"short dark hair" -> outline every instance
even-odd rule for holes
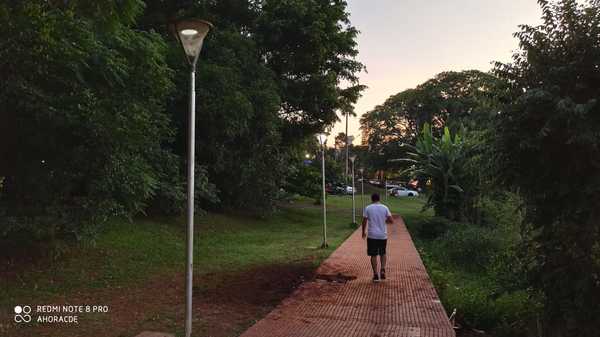
[[[380,201],[380,195],[377,193],[373,193],[371,196],[371,198],[372,202],[376,202]]]

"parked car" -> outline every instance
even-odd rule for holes
[[[399,188],[394,188],[391,193],[393,196],[400,197],[415,197],[419,196],[419,193],[416,191],[402,187],[397,187]]]
[[[348,194],[352,194],[353,192],[353,187],[351,186],[345,186],[345,193]]]

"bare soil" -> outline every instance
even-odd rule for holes
[[[20,324],[12,323],[12,313],[0,313],[0,336],[21,337],[77,337],[81,336],[132,337],[143,331],[182,332],[184,317],[184,272],[172,275],[148,276],[145,282],[121,288],[89,289],[76,292],[64,297],[56,297],[43,304],[64,305],[109,305],[109,313],[85,313],[79,315],[79,324]],[[227,274],[210,274],[195,278],[194,286],[194,329],[200,336],[221,337],[230,337],[237,336],[269,312],[304,281],[314,277],[314,266],[309,261],[298,264],[262,266],[242,272]]]

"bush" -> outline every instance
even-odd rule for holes
[[[522,208],[523,204],[523,200],[518,194],[510,192],[503,192],[492,195],[487,195],[482,197],[476,202],[475,206],[477,217],[476,222],[481,225],[486,227],[501,228],[511,231],[514,233],[518,233],[518,229],[523,220]]]
[[[455,283],[449,284],[445,290],[441,295],[448,310],[457,309],[457,319],[464,324],[470,327],[487,330],[493,328],[498,323],[497,312],[491,299],[491,293],[484,279],[464,284]]]
[[[491,261],[496,253],[500,250],[502,245],[500,237],[491,229],[473,225],[457,224],[443,236],[438,239],[438,249],[442,258],[448,262],[455,264],[470,271],[484,270]]]
[[[314,198],[320,200],[321,192],[321,173],[315,165],[308,165],[301,163],[291,167],[291,171],[286,183],[285,188],[287,192],[293,193],[304,196]]]
[[[499,321],[498,326],[494,328],[494,335],[500,337],[508,337],[531,336],[538,335],[537,327],[535,323],[538,317],[538,313],[542,311],[541,303],[538,296],[530,293],[524,290],[519,290],[512,292],[503,294],[494,301],[493,305]]]
[[[418,223],[416,227],[416,232],[419,238],[428,240],[435,239],[445,234],[452,227],[457,224],[455,222],[451,221],[446,218],[442,217],[433,217],[422,220]]]
[[[457,309],[457,317],[465,326],[491,331],[495,337],[504,337],[530,336],[535,334],[535,323],[537,314],[541,309],[539,298],[525,290],[520,290],[512,292],[506,292],[499,295],[494,294],[489,284],[490,280],[485,278],[473,279],[463,285],[449,284],[440,295],[448,311]]]

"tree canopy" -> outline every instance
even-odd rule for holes
[[[177,212],[183,204],[185,145],[188,99],[188,71],[180,48],[167,29],[168,22],[178,18],[193,16],[211,20],[215,26],[206,39],[197,69],[197,197],[201,206],[215,208],[239,207],[262,212],[270,210],[287,176],[293,172],[289,160],[313,133],[329,126],[337,120],[336,112],[356,101],[362,87],[358,83],[357,73],[364,68],[355,58],[357,30],[350,24],[345,1],[310,0],[226,1],[178,1],[100,0],[91,5],[84,1],[6,2],[0,4],[1,71],[6,76],[0,85],[1,140],[0,153],[0,220],[3,224],[3,235],[37,229],[46,233],[47,223],[57,224],[54,232],[79,233],[85,224],[100,224],[112,216],[132,216],[144,211]]]
[[[543,289],[547,298],[547,336],[596,336],[600,304],[596,299],[600,298],[600,215],[598,207],[600,200],[600,8],[598,1],[589,1],[584,5],[572,0],[563,0],[558,2],[540,1],[543,12],[543,23],[536,27],[524,25],[516,35],[520,42],[520,50],[515,54],[511,63],[497,65],[495,72],[510,84],[505,106],[498,117],[498,145],[500,170],[506,182],[519,188],[526,201],[526,221],[532,225],[533,276],[536,284]]]
[[[390,159],[401,158],[405,154],[397,144],[402,143],[414,144],[424,124],[430,124],[432,136],[441,136],[444,132],[444,128],[448,127],[454,132],[467,125],[474,129],[490,121],[493,113],[490,108],[497,99],[497,88],[501,86],[501,81],[494,75],[475,70],[459,72],[444,72],[412,89],[405,90],[388,98],[385,102],[362,116],[360,121],[361,128],[368,138],[368,145],[372,154],[372,163],[382,169],[397,167]]]

